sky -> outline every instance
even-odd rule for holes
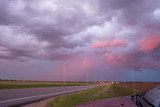
[[[37,0],[0,0],[0,78],[3,79],[29,80],[52,81],[63,81],[64,66],[66,63],[66,81],[86,81],[88,76],[89,81],[160,81],[159,74],[160,76],[160,4],[160,0]]]

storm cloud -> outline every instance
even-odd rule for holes
[[[16,74],[13,78],[18,79],[22,79],[18,73],[22,69],[30,75],[32,75],[33,71],[42,75],[46,72],[50,73],[54,70],[54,76],[43,80],[56,80],[56,75],[59,75],[60,70],[55,70],[57,69],[55,65],[63,65],[64,62],[68,63],[70,70],[70,80],[76,80],[76,79],[85,81],[85,71],[91,73],[91,81],[95,75],[98,75],[106,80],[132,80],[122,76],[118,77],[119,74],[126,75],[130,75],[131,69],[136,72],[140,73],[147,71],[154,72],[156,76],[160,69],[160,0],[83,0],[79,1],[71,0],[38,0],[40,1],[32,0],[0,0],[0,61],[1,65],[0,66],[1,78],[10,78],[12,77],[7,77],[5,73]],[[35,64],[32,70],[29,68],[20,66],[23,63],[26,67],[31,64]],[[25,77],[22,71],[21,75],[26,79],[40,79],[33,76],[31,77]],[[5,69],[4,67],[7,63],[12,65],[13,69]],[[90,66],[83,68],[83,62],[87,60]],[[39,66],[44,66],[43,69]],[[147,74],[143,76],[146,78]],[[13,66],[19,64],[19,66]],[[153,79],[147,80],[152,81]]]

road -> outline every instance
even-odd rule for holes
[[[89,85],[87,86],[66,86],[45,88],[35,88],[19,89],[10,89],[0,90],[0,107],[10,107],[14,106],[15,107],[25,104],[41,100],[47,98],[56,96],[64,94],[73,92],[82,90],[90,88],[96,87],[96,85]]]

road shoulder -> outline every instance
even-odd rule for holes
[[[55,97],[53,97],[40,101],[36,102],[25,105],[21,106],[22,107],[47,107],[47,103],[55,99],[53,98]]]

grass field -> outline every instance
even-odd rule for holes
[[[61,97],[56,97],[53,101],[48,103],[48,107],[74,107],[76,105],[82,104],[84,103],[98,100],[103,99],[115,97],[125,96],[129,95],[133,95],[134,92],[137,94],[141,92],[140,90],[136,89],[132,90],[134,89],[131,87],[129,87],[123,84],[117,83],[113,84],[107,85],[104,86],[101,86],[94,88],[78,92],[66,95],[60,96]]]
[[[66,82],[66,84],[64,85],[63,82],[45,82],[31,81],[0,81],[0,89],[8,89],[23,88],[39,88],[48,87],[59,86],[71,86],[82,85],[86,85],[86,83],[82,82]]]

